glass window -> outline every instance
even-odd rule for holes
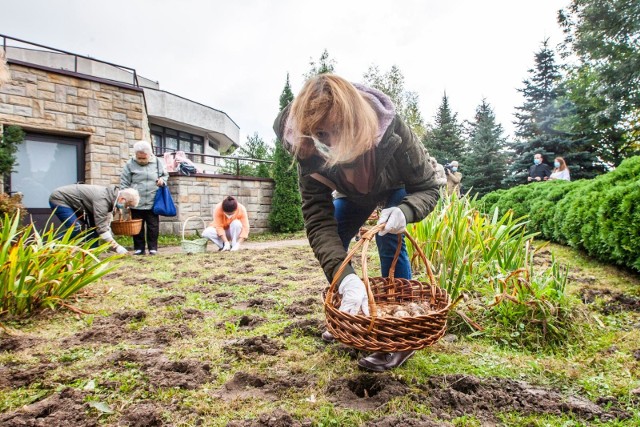
[[[165,150],[168,151],[177,151],[178,149],[178,141],[175,137],[171,137],[167,136],[165,139]]]

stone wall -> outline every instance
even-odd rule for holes
[[[7,125],[19,125],[26,131],[45,133],[85,138],[85,179],[86,183],[103,185],[118,184],[122,168],[131,155],[130,151],[135,140],[150,139],[148,121],[145,109],[143,93],[140,89],[128,86],[99,82],[77,75],[70,75],[49,70],[9,63],[11,74],[11,80],[0,88],[0,123]]]
[[[160,234],[181,234],[184,221],[193,216],[201,217],[207,226],[212,220],[213,207],[229,195],[233,196],[247,208],[252,233],[260,233],[268,230],[268,216],[270,212],[274,184],[273,180],[261,178],[237,178],[224,175],[205,175],[185,176],[171,172],[168,184],[178,212],[177,217],[161,217],[160,228]],[[196,218],[187,222],[185,229],[185,235],[193,234],[195,230],[203,231],[202,221]]]

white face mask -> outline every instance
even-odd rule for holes
[[[223,214],[227,217],[225,218],[231,219],[235,214],[236,213],[227,214],[229,213],[225,213]]]
[[[311,136],[312,141],[313,140],[315,148],[321,156],[325,158],[329,158],[331,155],[331,148],[325,144],[316,137],[315,136]]]

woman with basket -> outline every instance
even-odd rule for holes
[[[339,310],[355,315],[362,311],[365,315],[369,314],[367,292],[363,282],[349,265],[335,278],[346,257],[349,243],[378,205],[382,209],[378,223],[387,223],[376,237],[383,276],[388,276],[398,244],[397,234],[404,232],[407,223],[420,221],[432,211],[439,196],[439,187],[425,147],[397,114],[390,98],[378,90],[349,82],[333,74],[321,74],[308,80],[294,101],[281,112],[274,124],[274,130],[279,138],[298,160],[299,184],[302,197],[302,208],[307,235],[311,246],[329,281],[339,280],[338,292],[342,298]],[[375,352],[357,362],[361,367],[373,371],[382,371],[399,366],[414,354],[413,350],[393,352]],[[403,240],[399,258],[395,268],[395,277],[410,279],[412,274],[410,262]],[[322,338],[328,341],[334,339],[330,331],[325,331]],[[337,197],[332,198],[335,189]]]
[[[133,236],[134,248],[134,255],[145,255],[145,239],[150,255],[156,255],[158,247],[159,227],[159,215],[155,214],[153,210],[154,201],[158,187],[165,186],[169,175],[165,170],[163,163],[157,157],[153,156],[152,148],[149,142],[142,140],[136,142],[133,147],[135,157],[127,162],[121,174],[120,183],[120,188],[134,188],[140,193],[140,202],[136,209],[131,210],[131,219],[142,219],[142,228],[138,234]]]
[[[112,249],[120,254],[128,254],[127,250],[115,241],[111,232],[110,225],[113,219],[113,212],[117,209],[131,208],[137,206],[139,199],[139,195],[136,189],[129,189],[119,190],[117,186],[110,187],[82,184],[74,184],[60,187],[54,190],[50,196],[49,201],[50,206],[59,220],[68,227],[74,227],[73,235],[79,234],[82,230],[82,223],[96,228],[89,234],[89,238],[100,238],[110,243]]]

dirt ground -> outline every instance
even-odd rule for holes
[[[159,296],[149,297],[144,309],[115,309],[82,328],[46,342],[36,334],[1,335],[0,349],[4,362],[0,364],[0,390],[42,390],[29,404],[0,413],[0,426],[158,426],[173,425],[170,419],[178,417],[198,425],[218,425],[194,403],[186,404],[191,395],[212,400],[236,415],[226,425],[234,427],[313,426],[313,412],[304,417],[292,415],[292,407],[262,410],[250,417],[242,416],[239,410],[246,402],[263,402],[259,408],[269,408],[288,401],[292,397],[323,395],[328,404],[339,410],[379,414],[363,424],[371,427],[464,425],[455,419],[472,416],[483,426],[502,425],[498,414],[515,412],[524,416],[569,415],[580,423],[603,422],[628,419],[632,416],[610,395],[591,400],[577,390],[573,392],[497,376],[482,377],[470,374],[428,375],[418,380],[408,379],[398,371],[376,374],[355,370],[346,375],[319,376],[316,369],[306,369],[300,358],[346,357],[351,367],[363,353],[335,343],[325,344],[320,337],[324,327],[321,298],[316,297],[327,284],[313,266],[314,260],[305,240],[244,244],[240,259],[229,261],[242,266],[242,278],[226,273],[180,274],[185,281],[152,277],[132,280],[117,272],[111,277],[122,282],[123,288],[145,285]],[[586,304],[605,299],[598,309],[604,313],[638,310],[638,299],[618,293],[592,289],[584,282],[581,298]],[[91,387],[78,387],[83,378],[99,377],[102,396],[112,396],[115,414],[111,415],[96,405]],[[198,328],[208,321],[219,331],[232,327],[249,336],[227,338],[213,343]],[[76,366],[74,360],[53,362],[55,353],[87,348],[96,354]],[[220,354],[214,361],[197,355],[177,357],[185,347],[212,346]],[[280,313],[291,321],[274,333],[252,332],[267,325],[273,313]],[[306,279],[308,288],[293,292],[291,302],[283,303],[272,293]],[[420,408],[429,408],[429,414],[413,412],[391,413],[398,399]],[[303,340],[306,349],[303,355],[292,354],[285,341],[294,337]],[[280,260],[292,256],[303,258],[305,262],[293,274]],[[160,251],[172,265],[180,263],[179,248],[167,248]],[[223,307],[237,314],[222,319],[216,318],[213,309]],[[248,283],[256,286],[257,291],[237,296]],[[277,279],[268,283],[259,277],[271,274]],[[117,401],[122,393],[129,393],[130,401]],[[199,300],[203,308],[187,306]],[[257,362],[265,369],[252,370]],[[638,345],[636,361],[640,360],[640,349]],[[135,385],[132,393],[129,378]]]

